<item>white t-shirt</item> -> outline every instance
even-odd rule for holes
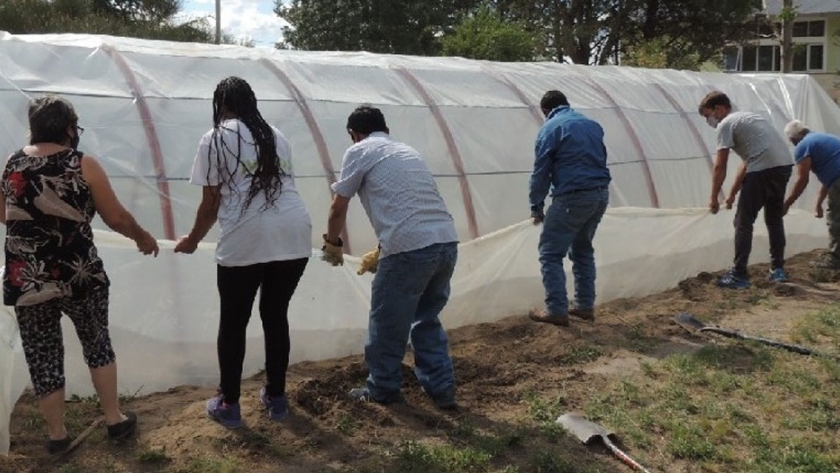
[[[755,172],[781,166],[793,166],[793,160],[789,147],[780,133],[761,115],[749,112],[731,112],[717,125],[717,149],[733,149],[747,164],[747,172]]]
[[[287,174],[281,180],[281,190],[274,204],[264,209],[266,201],[264,192],[258,193],[243,212],[252,178],[246,170],[256,169],[258,153],[252,135],[245,124],[237,119],[228,119],[202,136],[194,161],[190,183],[202,186],[219,186],[221,197],[218,219],[221,230],[216,252],[216,262],[222,266],[243,266],[267,262],[297,259],[311,256],[311,220],[303,201],[297,191],[293,175],[290,145],[280,131],[273,127],[277,154],[280,160],[280,167]]]

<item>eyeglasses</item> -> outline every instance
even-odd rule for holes
[[[84,128],[80,126],[76,126],[75,128],[76,128],[77,135],[80,136],[84,133]]]

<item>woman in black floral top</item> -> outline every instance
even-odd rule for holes
[[[76,150],[82,130],[71,103],[55,95],[32,100],[29,107],[30,144],[9,157],[0,184],[0,222],[7,224],[3,293],[5,305],[14,305],[32,383],[46,419],[50,440],[46,446],[51,453],[61,452],[69,446],[71,440],[64,425],[64,354],[60,319],[65,313],[74,324],[104,412],[109,436],[123,439],[134,431],[137,417],[131,412],[121,413],[118,404],[115,357],[108,330],[108,279],[94,243],[90,223],[97,211],[109,227],[134,241],[143,254],[158,254],[158,244],[119,203],[102,168],[94,158]]]

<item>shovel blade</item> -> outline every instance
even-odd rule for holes
[[[615,434],[602,426],[586,419],[579,415],[566,413],[560,416],[555,422],[560,425],[586,445],[598,438],[606,439]]]
[[[690,332],[698,331],[706,327],[704,323],[693,316],[689,313],[683,312],[674,317],[673,320],[679,325]]]

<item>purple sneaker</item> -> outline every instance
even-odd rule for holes
[[[262,404],[268,411],[268,415],[271,420],[279,421],[285,419],[289,416],[289,406],[287,396],[284,394],[278,397],[269,397],[266,388],[262,386],[260,393],[260,397]]]
[[[221,393],[207,401],[206,408],[207,415],[213,420],[225,427],[233,429],[242,427],[243,426],[240,410],[240,406],[238,403],[232,404],[228,404],[224,402],[222,393]]]

